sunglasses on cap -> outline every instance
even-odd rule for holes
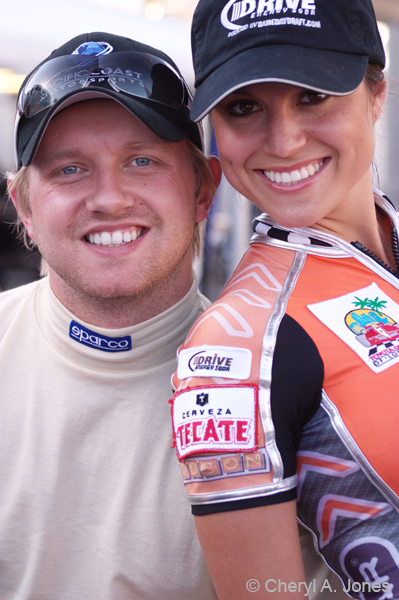
[[[54,58],[39,66],[23,87],[18,98],[14,129],[15,152],[17,157],[17,143],[19,123],[23,116],[28,119],[58,104],[68,97],[81,90],[104,89],[136,98],[148,100],[173,109],[178,109],[184,106],[190,109],[192,102],[192,96],[183,78],[170,64],[158,57],[147,53],[135,51],[118,51],[103,55],[87,55],[73,54]]]
[[[102,87],[106,84],[114,91],[149,100],[177,109],[184,105],[190,109],[192,97],[184,80],[171,65],[159,58],[150,54],[132,51],[123,51],[99,56],[70,55],[51,59],[36,70],[25,85],[19,96],[16,116],[29,118],[56,104],[75,91],[93,86]]]
[[[156,102],[168,107],[177,109],[184,105],[189,109],[192,102],[192,96],[184,80],[170,64],[160,58],[146,53],[131,51],[122,51],[102,56],[69,55],[51,59],[36,70],[22,89],[18,99],[15,123],[15,133],[22,116],[30,118],[58,103],[71,94],[82,89],[107,87],[113,91]]]
[[[143,52],[116,52],[102,56],[84,56],[76,54],[51,59],[36,70],[22,90],[18,99],[17,116],[29,118],[52,106],[73,92],[92,86],[102,87],[106,82],[113,91],[156,102],[172,108],[179,108],[183,105],[190,109],[192,97],[184,80],[171,65],[160,58]]]

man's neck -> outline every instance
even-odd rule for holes
[[[50,271],[50,284],[53,292],[60,302],[78,319],[91,325],[107,329],[120,329],[133,326],[148,320],[167,310],[181,300],[189,291],[192,284],[192,276],[181,280],[178,286],[166,285],[160,295],[158,287],[142,296],[127,296],[106,298],[87,295],[59,284]]]

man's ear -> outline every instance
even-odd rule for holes
[[[18,195],[18,184],[14,184],[12,178],[7,178],[7,184],[9,195],[14,206],[17,212],[19,218],[25,227],[30,239],[34,240],[34,234],[32,224],[32,218],[31,214],[29,210],[24,210],[20,202],[17,197]]]
[[[205,185],[203,195],[198,202],[197,206],[196,221],[201,222],[206,219],[209,210],[213,200],[214,194],[209,190],[207,185]],[[213,181],[215,186],[215,190],[217,189],[220,183],[222,175],[222,172],[219,159],[215,156],[211,156],[207,158],[208,165],[212,174]]]
[[[372,94],[372,106],[373,124],[380,118],[385,101],[387,92],[387,83],[384,77],[384,79],[376,84],[373,89]]]

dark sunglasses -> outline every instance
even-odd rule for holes
[[[103,87],[105,83],[114,91],[149,100],[174,108],[179,108],[184,105],[190,108],[192,97],[184,80],[171,65],[159,58],[150,54],[132,51],[121,51],[101,56],[70,55],[52,59],[41,66],[34,72],[20,93],[17,108],[17,121],[23,116],[29,118],[59,102],[65,97],[77,90],[90,87]]]

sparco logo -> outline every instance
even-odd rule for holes
[[[121,352],[131,350],[132,346],[131,340],[131,336],[117,337],[109,337],[93,331],[74,321],[71,321],[69,331],[69,336],[74,340],[89,347],[108,352]]]
[[[221,24],[227,29],[233,30],[242,28],[245,24],[240,24],[234,23],[238,20],[248,16],[253,19],[276,14],[285,13],[289,10],[293,13],[308,15],[315,15],[315,0],[229,0],[221,12]]]

